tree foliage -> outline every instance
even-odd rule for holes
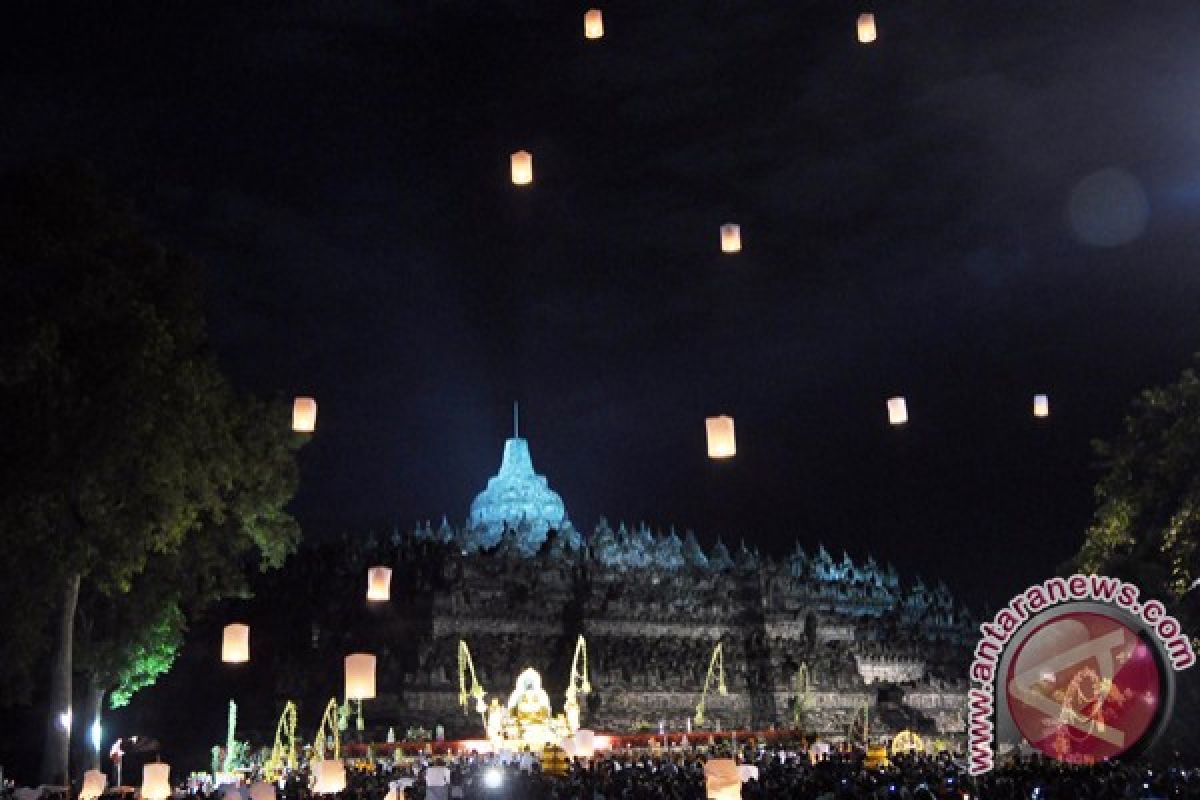
[[[10,423],[0,446],[0,545],[5,551],[0,585],[18,587],[15,606],[0,602],[0,639],[23,643],[0,661],[0,700],[27,699],[47,640],[58,585],[74,574],[82,577],[76,629],[77,666],[99,676],[124,699],[171,664],[188,615],[224,596],[246,591],[245,569],[278,567],[298,543],[299,529],[286,510],[298,478],[286,407],[240,394],[226,380],[206,344],[198,265],[147,237],[125,205],[108,196],[85,171],[67,166],[10,174],[0,180],[0,287],[6,300],[0,311],[0,412]]]
[[[1173,384],[1144,391],[1136,398],[1117,438],[1109,443],[1097,442],[1095,446],[1106,470],[1095,488],[1097,508],[1078,559],[1080,569],[1114,574],[1139,583],[1146,589],[1178,601],[1188,592],[1198,574],[1197,543],[1200,533],[1200,377],[1190,368]]]

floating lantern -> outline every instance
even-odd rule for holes
[[[867,44],[874,42],[877,38],[877,33],[875,21],[873,13],[861,13],[857,20],[857,38],[860,43]]]
[[[759,766],[742,764],[738,766],[740,781],[744,783],[750,780],[759,780]]]
[[[897,396],[888,399],[887,404],[889,421],[891,425],[896,426],[904,424],[908,421],[908,416],[905,398]]]
[[[715,459],[729,458],[736,454],[736,445],[733,419],[725,415],[706,418],[706,429],[708,453],[709,457]]]
[[[728,223],[721,226],[720,230],[721,240],[721,250],[725,253],[736,253],[741,251],[741,247],[740,226],[738,224]]]
[[[582,758],[591,759],[594,755],[596,747],[595,735],[592,729],[580,729],[576,731],[574,738],[576,745],[576,755]]]
[[[298,397],[294,398],[292,425],[293,431],[301,433],[311,433],[315,431],[317,412],[317,405],[315,399],[311,397]]]
[[[368,577],[367,600],[377,602],[387,602],[390,598],[390,592],[391,568],[378,566],[368,569]]]
[[[598,9],[591,9],[586,12],[584,20],[585,36],[588,40],[593,40],[602,38],[604,33],[603,18],[602,11]]]
[[[104,772],[94,770],[88,770],[84,773],[82,786],[79,795],[79,800],[94,800],[102,795],[106,788],[107,782],[107,778]]]
[[[376,685],[375,676],[376,658],[373,654],[357,653],[346,656],[345,661],[345,696],[349,699],[370,699],[376,697]]]
[[[341,760],[333,759],[325,759],[316,762],[314,769],[315,781],[313,788],[314,794],[333,794],[343,792],[346,787],[346,776],[345,765]]]
[[[741,800],[741,778],[737,763],[732,759],[711,759],[704,763],[704,771],[706,786],[706,797],[710,800]]]
[[[1036,394],[1033,400],[1033,412],[1035,417],[1043,418],[1049,416],[1049,405],[1048,396],[1044,394]]]
[[[532,184],[533,177],[532,155],[527,151],[522,150],[516,152],[511,155],[511,179],[513,184],[520,186]]]
[[[235,624],[225,626],[223,635],[222,650],[222,661],[228,663],[244,663],[249,661],[249,627],[244,624]]]
[[[144,764],[143,771],[143,780],[141,790],[141,797],[145,800],[166,800],[172,793],[169,778],[169,764],[161,763]]]

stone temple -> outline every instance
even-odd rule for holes
[[[557,712],[561,707],[575,642],[581,633],[588,644],[592,692],[581,699],[583,726],[607,731],[684,730],[699,702],[714,645],[723,642],[728,694],[708,693],[705,728],[798,728],[835,740],[846,736],[866,708],[872,735],[908,729],[948,742],[960,742],[965,731],[966,667],[974,636],[972,618],[943,585],[901,580],[894,567],[833,556],[823,545],[813,554],[798,546],[785,558],[770,558],[741,543],[732,552],[720,539],[707,551],[693,535],[599,521],[588,534],[575,530],[562,499],[534,469],[528,441],[515,435],[505,443],[500,469],[474,500],[465,526],[419,524],[412,532],[394,534],[395,566],[406,596],[396,606],[380,656],[396,673],[380,677],[380,695],[367,710],[373,724],[443,726],[448,736],[478,738],[484,734],[480,715],[460,709],[457,650],[460,639],[467,642],[488,697],[507,697],[519,672],[529,665],[540,670]]]

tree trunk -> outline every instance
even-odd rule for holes
[[[60,713],[71,710],[72,698],[72,652],[75,616],[81,581],[81,574],[75,573],[67,578],[62,590],[62,602],[58,628],[58,637],[50,666],[49,719],[47,723],[41,770],[41,782],[47,784],[69,786],[68,766],[70,731],[61,724]]]
[[[107,691],[96,672],[91,672],[88,677],[88,703],[87,716],[80,722],[87,725],[87,746],[92,754],[92,769],[101,770],[101,751],[103,740],[98,744],[92,741],[92,726],[98,721],[102,722],[103,704]]]

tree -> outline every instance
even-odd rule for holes
[[[182,633],[185,613],[245,586],[243,571],[253,563],[263,569],[278,566],[298,542],[299,529],[284,509],[296,488],[295,437],[288,432],[286,410],[234,392],[206,347],[197,264],[148,239],[124,205],[105,194],[88,173],[68,166],[13,173],[0,180],[0,274],[6,303],[0,312],[5,332],[0,358],[0,409],[11,425],[1,445],[0,545],[6,550],[5,577],[34,577],[22,583],[24,614],[4,612],[0,633],[30,646],[1,668],[17,690],[6,699],[28,699],[38,663],[50,651],[47,731],[41,778],[48,783],[65,779],[68,734],[56,722],[58,712],[70,708],[77,620],[88,654],[80,661],[106,690],[134,691],[168,666]],[[51,637],[38,633],[53,621]]]
[[[1109,573],[1135,582],[1146,590],[1179,602],[1190,589],[1197,576],[1197,542],[1200,535],[1200,377],[1190,368],[1173,384],[1144,391],[1136,398],[1117,438],[1112,443],[1096,442],[1094,446],[1106,469],[1095,489],[1097,508],[1077,560],[1080,570]]]

